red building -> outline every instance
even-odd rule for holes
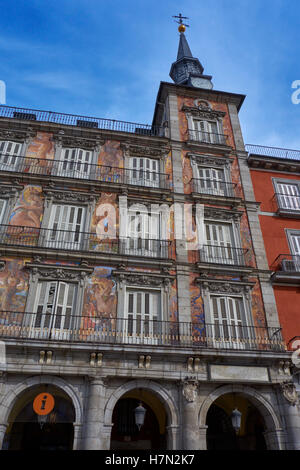
[[[279,317],[282,328],[283,336],[289,349],[296,349],[300,338],[300,151],[276,148],[249,145],[247,149],[249,153],[248,161],[250,169],[256,201],[260,203],[259,217],[269,268],[272,272],[271,277]]]

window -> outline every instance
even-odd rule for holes
[[[159,161],[154,159],[137,157],[131,157],[130,160],[129,183],[135,185],[151,187],[159,187]]]
[[[300,271],[300,232],[294,231],[288,231],[288,236],[292,257],[287,258],[282,260],[282,269],[285,271],[292,271],[290,272],[296,271]]]
[[[196,191],[200,193],[207,194],[218,195],[222,196],[227,195],[227,193],[224,182],[224,171],[219,169],[212,168],[208,168],[197,166]]]
[[[300,211],[300,195],[299,186],[296,182],[294,183],[276,181],[277,197],[279,208],[282,209],[295,211]]]
[[[7,205],[7,200],[5,199],[0,199],[0,224],[2,224],[4,217],[5,210]]]
[[[49,225],[49,229],[45,231],[47,234],[46,238],[47,242],[46,243],[47,247],[50,247],[62,249],[79,249],[81,244],[83,233],[85,218],[85,208],[80,206],[56,204],[53,204],[50,216]]]
[[[243,299],[239,297],[215,296],[211,296],[211,309],[213,321],[212,331],[213,339],[215,340],[219,347],[232,347],[240,349],[245,348],[245,339],[247,338],[246,329],[246,320]]]
[[[160,214],[156,213],[153,213],[134,211],[129,210],[128,215],[128,237],[126,241],[125,250],[126,254],[157,257],[166,256],[165,252],[167,244],[160,240]]]
[[[33,316],[31,333],[35,337],[38,332],[38,338],[67,339],[70,334],[72,326],[72,316],[75,306],[76,292],[77,288],[76,284],[69,283],[58,281],[51,281],[47,282],[39,282],[37,286],[34,310],[35,315]]]
[[[64,176],[76,178],[82,178],[89,179],[91,172],[91,165],[93,157],[93,151],[84,150],[79,148],[63,148],[60,157],[60,161],[58,165],[57,172],[56,174],[59,176]]]
[[[158,342],[159,322],[161,319],[161,295],[160,291],[135,289],[128,288],[126,292],[125,324],[125,338],[127,341],[135,343],[140,342],[152,344]]]
[[[217,121],[210,121],[194,119],[192,121],[193,125],[192,132],[193,140],[197,140],[197,141],[215,144],[223,143],[221,137],[224,137],[220,135]]]
[[[206,222],[205,227],[206,245],[204,245],[201,254],[201,260],[207,262],[213,263],[232,264],[236,264],[238,260],[236,256],[235,250],[233,246],[233,235],[232,226],[229,224],[221,224],[213,222]]]
[[[5,141],[0,141],[0,170],[5,171],[5,170],[10,171],[15,171],[17,166],[18,158],[21,152],[22,144],[17,142]]]

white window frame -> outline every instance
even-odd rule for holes
[[[273,183],[278,200],[279,209],[290,211],[295,211],[300,213],[300,182],[295,179],[283,179],[273,178]],[[282,193],[282,188],[280,188],[280,185],[286,186],[290,186],[291,190],[291,194],[286,194]],[[293,192],[292,187],[296,188],[297,194],[292,194]]]
[[[292,258],[291,260],[287,259],[282,261],[286,265],[285,267],[287,271],[295,271],[300,272],[300,234],[300,230],[292,229],[286,229],[286,234]],[[295,237],[299,238],[299,241],[295,242],[293,237]],[[295,250],[295,246],[298,244],[298,250]]]
[[[81,148],[77,147],[62,147],[61,151],[59,155],[59,161],[54,169],[56,176],[64,176],[81,179],[89,179],[91,175],[95,175],[95,171],[92,170],[92,165],[95,165],[94,161],[95,161],[94,151]],[[68,154],[68,159],[65,158],[66,154]]]
[[[136,185],[145,187],[156,188],[160,188],[160,160],[155,158],[136,156],[129,156],[128,159],[129,169],[127,177],[128,184]],[[154,162],[157,167],[156,171],[153,169]]]
[[[4,140],[0,139],[0,171],[16,171],[19,161],[20,156],[23,155],[24,149],[25,144],[21,142],[17,141],[9,140]],[[18,147],[17,151],[13,151],[17,145]]]
[[[71,250],[79,250],[82,246],[82,236],[85,231],[84,229],[86,214],[86,207],[84,206],[72,204],[63,204],[54,202],[52,205],[49,221],[48,230],[46,233],[46,246],[50,248],[55,248]],[[68,230],[71,223],[74,228],[79,225],[75,222],[81,208],[80,230]],[[59,219],[56,223],[55,219],[58,212]],[[65,229],[60,228],[63,224],[67,225]],[[73,221],[70,222],[70,218],[73,214]],[[56,229],[54,226],[58,221],[58,226]]]
[[[241,244],[237,244],[237,231],[235,225],[231,222],[217,221],[208,219],[204,219],[204,228],[205,244],[204,242],[205,247],[202,248],[206,262],[213,263],[229,264],[232,265],[238,264],[236,258],[237,253],[234,249],[240,248]],[[220,238],[220,232],[219,228],[223,229],[225,226],[228,233],[223,232],[223,240],[221,240],[223,244],[208,243],[213,240],[208,240],[207,235],[207,226],[213,227],[214,226],[218,228],[215,231],[216,236]],[[226,238],[229,234],[230,244],[226,246]],[[213,229],[208,230],[211,232]]]

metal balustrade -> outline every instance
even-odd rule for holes
[[[245,146],[246,150],[249,154],[269,157],[275,158],[295,160],[300,160],[300,150],[287,149],[283,148],[264,146],[258,145],[248,144],[246,145]]]
[[[117,254],[158,258],[168,258],[170,253],[169,250],[172,242],[168,240],[146,239],[130,237],[114,238],[101,238],[96,233],[62,230],[37,228],[22,226],[4,225],[0,225],[0,245],[5,245],[17,247],[32,247],[71,251]]]
[[[59,177],[80,179],[110,183],[131,185],[144,187],[166,189],[170,189],[170,178],[167,174],[145,170],[128,169],[109,166],[99,165],[82,162],[44,159],[38,158],[30,158],[26,157],[0,153],[0,171],[4,171],[16,173],[29,174],[43,176],[59,176]]]
[[[201,194],[217,196],[231,197],[235,197],[235,190],[236,184],[216,180],[208,179],[200,178],[202,179],[197,179],[193,178],[192,181],[192,191],[196,193]]]
[[[278,208],[279,211],[290,212],[295,212],[295,211],[300,213],[300,196],[294,195],[289,195],[281,193],[276,192],[274,196],[275,196]]]
[[[74,126],[82,128],[89,128],[102,130],[115,131],[150,136],[154,136],[165,137],[165,128],[163,127],[137,123],[101,118],[77,115],[47,111],[23,108],[19,108],[2,105],[0,107],[0,118],[19,119],[17,120],[33,121],[60,124],[70,126]]]
[[[223,145],[227,145],[227,136],[223,134],[202,131],[189,129],[188,132],[188,136],[189,140],[203,143],[216,144]]]
[[[223,264],[241,266],[245,266],[245,255],[248,250],[246,249],[229,246],[209,245],[203,245],[199,251],[200,255],[200,262]]]
[[[279,271],[281,271],[287,274],[291,273],[300,273],[300,255],[284,254],[280,254],[271,265],[271,268],[278,272]]]
[[[37,313],[0,311],[0,338],[40,340],[106,344],[158,345],[162,346],[225,349],[256,350],[270,350],[281,351],[285,350],[280,328],[235,325],[224,322],[220,324],[211,324],[184,322],[163,321],[146,318],[146,314],[138,319],[134,318],[112,318],[107,314],[99,314],[95,316],[64,316],[47,313]]]

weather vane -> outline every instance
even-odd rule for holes
[[[184,17],[180,12],[178,16],[173,16],[173,18],[175,18],[179,19],[179,21],[175,20],[174,21],[179,24],[178,31],[181,33],[185,31],[186,27],[189,27],[189,25],[182,22],[184,21],[181,20],[185,19],[189,19],[188,17]]]

